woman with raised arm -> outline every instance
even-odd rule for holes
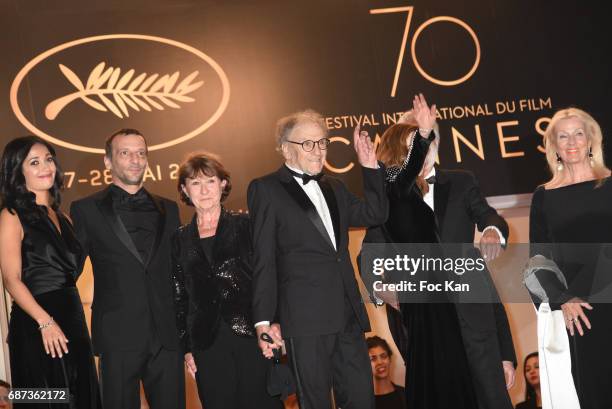
[[[413,409],[474,409],[478,407],[455,306],[451,303],[403,303],[397,306],[397,300],[387,299],[390,328],[406,364],[406,379],[405,387],[407,407]],[[413,109],[398,122],[387,129],[382,136],[377,155],[387,168],[387,191],[390,209],[388,221],[383,225],[368,229],[363,243],[440,243],[440,237],[434,212],[423,198],[428,188],[424,172],[432,167],[436,158],[438,137],[434,129],[436,125],[436,105],[429,106],[421,93],[413,99]],[[401,315],[391,309],[392,305],[400,311]]]

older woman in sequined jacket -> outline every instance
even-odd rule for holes
[[[228,212],[221,204],[231,191],[231,183],[229,174],[214,156],[207,154],[193,154],[180,166],[178,174],[178,189],[182,201],[196,210],[191,222],[179,228],[173,240],[173,277],[177,325],[184,350],[187,369],[196,380],[200,399],[206,409],[280,408],[281,402],[269,396],[266,391],[266,371],[269,364],[259,351],[251,315],[252,292],[250,259],[251,253],[251,240],[248,215]]]

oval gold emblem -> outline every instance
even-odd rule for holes
[[[62,95],[58,95],[44,102],[44,116],[48,123],[59,120],[74,104],[80,104],[90,110],[104,114],[116,120],[124,120],[137,112],[141,114],[180,109],[200,103],[196,94],[209,95],[201,91],[207,89],[207,79],[201,78],[200,70],[189,70],[184,73],[177,70],[154,73],[138,72],[134,69],[127,69],[108,62],[99,56],[85,76],[79,77],[68,63],[57,63],[63,80],[71,86],[70,91]],[[65,50],[86,44],[112,40],[138,40],[159,43],[186,51],[206,64],[207,69],[211,69],[220,82],[219,103],[215,104],[203,122],[199,121],[194,129],[170,140],[160,141],[149,146],[149,151],[160,150],[186,141],[202,133],[218,120],[228,106],[230,95],[230,86],[227,76],[219,64],[209,56],[194,47],[174,40],[154,36],[134,34],[111,34],[84,38],[65,43],[48,50],[29,61],[19,72],[12,83],[10,91],[10,101],[12,109],[19,121],[31,132],[54,144],[78,151],[104,154],[104,149],[71,142],[54,136],[35,125],[24,114],[19,104],[18,98],[21,85],[30,72],[44,61]]]

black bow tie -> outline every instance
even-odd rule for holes
[[[148,194],[144,188],[142,188],[137,192],[135,194],[131,194],[120,188],[112,184],[112,190],[115,203],[121,207],[131,210],[147,210],[152,207],[152,203],[150,198]]]
[[[435,175],[433,175],[429,177],[424,180],[429,184],[433,184],[437,183],[437,179]]]
[[[324,176],[323,172],[321,172],[315,175],[309,175],[305,173],[301,174],[287,167],[287,170],[294,176],[302,179],[302,184],[305,185],[312,180],[319,182],[318,181]]]

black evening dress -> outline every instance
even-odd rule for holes
[[[612,180],[606,177],[601,185],[594,181],[579,183],[559,188],[547,190],[540,186],[533,195],[530,217],[530,241],[535,248],[538,243],[551,243],[553,246],[540,246],[545,252],[549,248],[549,254],[543,254],[553,259],[565,277],[568,287],[557,303],[551,302],[551,308],[560,310],[560,304],[574,297],[578,297],[588,301],[591,296],[596,296],[606,289],[609,291],[612,278],[612,270],[598,268],[598,275],[595,274],[595,262],[602,262],[600,254],[609,252],[612,241]],[[585,329],[584,337],[577,334],[570,336],[570,349],[572,364],[572,373],[581,406],[586,409],[612,409],[612,371],[609,366],[612,361],[612,300],[608,297],[603,302],[591,303],[593,310],[584,310],[592,325],[592,330]]]
[[[404,303],[400,305],[402,325],[390,322],[390,328],[406,364],[406,405],[408,409],[474,409],[478,407],[460,328],[459,320],[454,304],[447,303]],[[416,178],[421,169],[433,136],[432,132],[430,139],[417,136],[408,159],[401,168],[388,168],[388,178],[387,191],[389,199],[389,218],[384,225],[368,229],[363,243],[440,243],[435,213],[425,202],[416,184]]]
[[[81,271],[81,250],[72,226],[65,216],[58,211],[61,233],[48,216],[44,215],[33,221],[18,211],[24,234],[21,247],[22,269],[22,281],[32,294],[39,305],[51,316],[67,337],[69,354],[53,358],[45,352],[37,322],[13,302],[9,326],[9,334],[8,338],[13,386],[17,388],[68,388],[70,401],[69,405],[57,403],[18,404],[17,407],[40,408],[76,408],[80,409],[101,408],[98,383],[89,335],[82,305],[76,286],[76,281]]]
[[[536,405],[536,401],[534,400],[526,400],[516,405],[515,409],[542,409],[542,407]]]

